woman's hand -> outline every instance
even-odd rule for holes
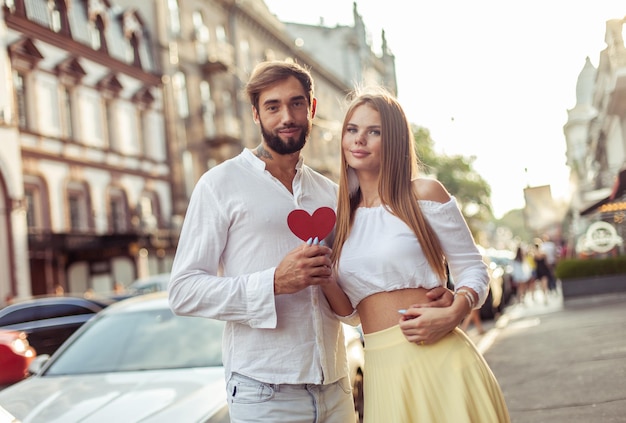
[[[454,296],[452,291],[443,286],[439,286],[431,289],[425,294],[430,301],[428,303],[411,305],[413,307],[447,307],[451,306],[454,300]]]

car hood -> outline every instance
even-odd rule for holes
[[[66,423],[71,422],[92,423],[131,422],[154,423],[169,423],[177,421],[192,422],[204,422],[214,413],[219,413],[226,404],[224,373],[223,367],[194,369],[150,371],[71,376],[33,376],[17,384],[0,391],[0,405],[23,423]]]

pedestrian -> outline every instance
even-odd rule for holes
[[[553,242],[548,234],[543,234],[541,240],[540,247],[542,251],[546,258],[546,263],[550,271],[548,281],[548,288],[550,292],[556,292],[557,286],[555,272],[558,256],[558,252],[557,248],[556,243]]]
[[[531,269],[526,259],[526,255],[522,246],[519,245],[516,250],[515,256],[512,262],[512,272],[511,274],[512,280],[516,287],[517,291],[517,299],[519,304],[525,304],[525,297],[528,290],[529,284],[532,276]]]
[[[473,343],[461,329],[437,332],[425,330],[431,323],[443,320],[458,325],[467,314],[486,300],[488,286],[488,274],[486,266],[455,200],[437,180],[429,178],[417,178],[417,159],[410,125],[398,101],[381,88],[375,91],[358,93],[349,106],[342,128],[342,154],[336,231],[332,257],[344,295],[337,295],[329,300],[336,312],[344,313],[355,307],[360,317],[365,340],[364,421],[404,423],[421,422],[455,423],[462,422],[501,423],[509,421],[508,411],[498,383],[483,357]],[[443,308],[415,308],[411,304],[423,302],[426,289],[445,284],[447,263],[455,285],[455,297],[451,306]],[[399,319],[398,308],[405,314]]]
[[[542,291],[544,300],[544,304],[548,304],[549,282],[554,276],[549,264],[547,257],[541,246],[542,240],[536,237],[534,248],[535,276],[535,280],[540,283],[540,288]]]
[[[304,164],[300,152],[308,139],[317,104],[313,95],[314,83],[308,70],[297,64],[271,60],[256,66],[246,86],[254,120],[260,126],[261,142],[255,149],[244,149],[239,155],[212,168],[201,177],[193,191],[183,225],[168,287],[170,306],[176,314],[218,319],[226,322],[223,340],[223,358],[231,422],[311,422],[342,423],[355,420],[355,415],[340,317],[332,312],[324,294],[340,290],[331,271],[330,248],[326,245],[302,242],[288,229],[288,215],[296,208],[312,213],[320,207],[336,208],[338,185]],[[430,291],[435,305],[450,305],[453,296],[445,289]],[[358,323],[358,317],[350,311],[341,317],[345,322]]]

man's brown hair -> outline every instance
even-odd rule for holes
[[[255,67],[245,88],[245,91],[248,96],[253,107],[257,110],[259,106],[259,99],[261,92],[281,81],[285,80],[291,76],[295,77],[302,85],[307,94],[307,98],[310,106],[313,100],[314,83],[310,72],[302,66],[296,63],[292,63],[281,61],[267,61],[260,63]]]

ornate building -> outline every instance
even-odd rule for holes
[[[251,105],[242,91],[254,66],[261,61],[272,59],[295,61],[308,67],[314,78],[318,106],[311,136],[303,153],[309,165],[333,179],[338,178],[340,134],[346,95],[358,83],[382,83],[396,93],[395,60],[383,39],[383,57],[373,54],[362,18],[354,5],[354,26],[308,28],[306,33],[295,34],[299,25],[280,22],[261,0],[61,0],[4,0],[0,40],[3,44],[0,92],[0,131],[4,148],[0,150],[0,244],[0,265],[9,264],[9,280],[0,280],[0,294],[21,296],[51,292],[57,284],[70,291],[111,290],[115,282],[128,283],[138,276],[169,271],[178,233],[192,189],[200,176],[208,169],[260,143],[259,130],[252,120]],[[345,66],[338,70],[327,55],[345,55]],[[321,54],[319,46],[322,34],[329,37]]]
[[[288,33],[295,41],[296,46],[314,57],[319,63],[328,64],[329,71],[334,73],[347,85],[352,87],[356,84],[361,85],[382,85],[395,95],[397,95],[397,85],[395,65],[395,57],[387,44],[384,29],[381,34],[381,50],[378,54],[373,49],[369,34],[363,19],[359,13],[356,2],[353,2],[353,26],[339,25],[332,27],[324,26],[323,21],[318,25],[311,25],[285,22],[285,27]]]
[[[302,48],[302,38],[306,39],[305,45],[315,46],[317,36],[312,32],[297,36],[292,31],[297,25],[281,23],[269,10],[263,0],[160,0],[152,3],[135,0],[120,0],[121,4],[136,7],[141,10],[153,33],[159,34],[156,44],[166,83],[167,117],[174,184],[174,213],[182,220],[191,190],[201,174],[213,166],[237,154],[245,147],[254,147],[260,143],[259,132],[252,119],[249,101],[242,92],[250,72],[256,63],[269,59],[292,60],[309,67],[315,79],[318,107],[310,140],[303,151],[308,164],[332,178],[338,177],[340,129],[345,96],[355,86],[352,82],[368,74],[382,71],[386,77],[375,80],[389,79],[393,81],[390,87],[395,92],[395,63],[391,54],[377,60],[368,44],[362,20],[355,11],[355,27],[322,28],[323,32],[337,34],[333,40],[348,39],[355,47],[350,57],[352,67],[340,73],[317,49]],[[326,51],[344,52],[345,43],[333,42]],[[353,69],[356,73],[348,74],[349,69]]]
[[[624,43],[624,19],[607,20],[605,34],[606,48],[600,52],[599,64],[597,70],[588,58],[579,76],[576,89],[577,103],[568,113],[568,120],[564,127],[567,146],[567,162],[571,170],[571,182],[573,189],[571,208],[572,225],[569,236],[576,241],[574,246],[579,254],[595,254],[609,245],[597,247],[598,243],[612,243],[606,252],[624,253],[623,241],[626,236],[626,47]],[[604,222],[608,225],[591,225],[595,222]],[[599,232],[593,232],[594,228],[604,228]]]
[[[52,293],[58,287],[74,292],[113,290],[115,283],[129,283],[138,276],[168,268],[173,252],[169,231],[171,224],[171,187],[164,118],[162,84],[153,55],[151,38],[144,25],[142,16],[135,10],[121,8],[106,0],[5,0],[1,6],[0,33],[0,130],[3,147],[0,151],[0,216],[0,264],[4,270],[0,276],[0,294],[5,298]]]

